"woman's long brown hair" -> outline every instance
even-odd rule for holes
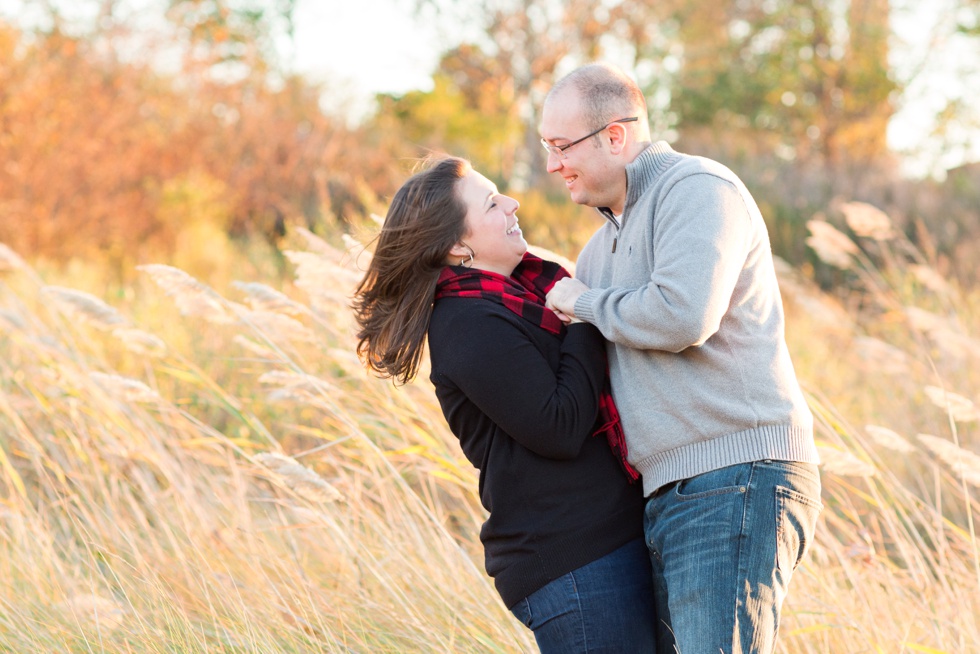
[[[464,237],[466,208],[457,191],[457,184],[470,169],[469,163],[462,159],[451,157],[437,160],[408,179],[396,193],[390,205],[368,270],[356,290],[353,307],[359,327],[357,353],[371,368],[382,376],[395,378],[400,383],[407,383],[417,374],[429,325],[436,285],[451,248]]]

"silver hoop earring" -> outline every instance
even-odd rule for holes
[[[459,265],[463,267],[470,267],[466,265],[468,264],[472,264],[472,263],[474,259],[473,253],[471,252],[468,258],[461,258],[460,264]]]

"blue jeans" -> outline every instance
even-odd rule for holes
[[[513,606],[510,611],[525,625],[533,631],[541,654],[639,653],[655,651],[654,598],[649,554],[642,538],[637,538],[604,557],[562,576],[536,591]]]
[[[659,634],[658,651],[685,654],[722,654],[773,653],[781,608],[791,576],[808,549],[821,508],[819,471],[815,465],[766,460],[722,468],[665,486],[649,497],[645,513],[645,532],[653,569],[659,623],[669,626]]]

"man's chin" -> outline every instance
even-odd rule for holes
[[[588,203],[588,198],[586,194],[576,189],[572,189],[570,192],[570,199],[577,204],[589,206]]]

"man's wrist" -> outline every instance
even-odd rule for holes
[[[595,320],[595,315],[593,309],[595,299],[599,291],[596,289],[588,289],[577,297],[572,307],[573,313],[577,319],[594,324]]]

